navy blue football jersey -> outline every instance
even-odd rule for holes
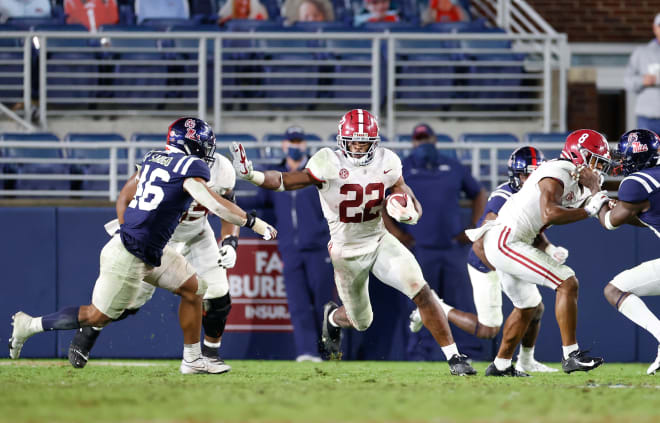
[[[189,207],[193,199],[183,188],[183,183],[186,178],[198,177],[206,181],[210,180],[210,170],[206,162],[196,157],[169,151],[151,151],[145,156],[140,169],[140,177],[135,196],[124,213],[124,221],[120,229],[120,235],[123,243],[127,250],[148,264],[154,266],[160,266],[163,249],[170,239],[182,215]]]
[[[641,170],[628,176],[622,181],[618,192],[618,196],[620,200],[631,203],[638,203],[648,200],[650,204],[650,208],[645,212],[638,214],[638,218],[645,224],[660,238],[660,166],[655,167]]]
[[[501,208],[514,192],[507,182],[500,185],[491,193],[489,197],[483,213],[478,222],[477,227],[481,226],[487,214],[491,212],[497,214]],[[484,273],[490,272],[491,271],[477,256],[471,248],[468,257],[468,263],[476,269]]]

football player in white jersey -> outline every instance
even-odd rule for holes
[[[617,153],[621,160],[621,169],[625,177],[621,183],[618,192],[618,199],[611,210],[609,204],[601,210],[599,217],[602,225],[609,230],[614,230],[624,224],[647,227],[660,238],[660,138],[652,130],[636,129],[623,134],[617,147]],[[639,297],[660,295],[660,259],[656,258],[642,263],[615,276],[604,289],[605,296],[609,303],[629,319],[652,334],[660,342],[660,321]],[[647,370],[647,374],[654,375],[660,368],[660,345],[657,357]]]
[[[481,339],[494,339],[499,332],[503,321],[502,306],[502,289],[496,272],[488,268],[471,249],[467,261],[468,272],[472,286],[476,314],[460,310],[439,299],[449,321],[461,329]],[[509,181],[502,184],[490,194],[484,211],[476,226],[479,227],[487,221],[496,219],[500,209],[513,194],[518,192],[533,171],[546,159],[541,151],[531,146],[517,148],[511,155],[508,162],[508,171]],[[534,357],[535,344],[540,329],[541,319],[544,312],[544,304],[540,302],[522,339],[519,355],[516,364],[516,369],[523,372],[556,372],[557,370],[537,361]],[[553,245],[542,232],[534,242],[534,246],[545,251],[561,264],[565,263],[569,252],[564,248]],[[416,308],[410,315],[410,330],[414,332],[419,331],[423,324]]]
[[[380,138],[376,119],[366,110],[354,109],[344,115],[338,125],[337,150],[323,148],[311,157],[305,169],[291,172],[268,171],[264,172],[254,171],[242,145],[234,143],[232,149],[233,163],[239,177],[263,188],[279,191],[299,189],[311,185],[318,187],[324,215],[329,224],[331,239],[328,247],[334,270],[336,287],[343,304],[340,308],[333,301],[325,304],[322,334],[322,342],[328,356],[340,356],[341,328],[353,328],[363,332],[370,326],[373,316],[368,291],[369,272],[388,285],[407,295],[419,307],[423,322],[441,347],[449,363],[451,373],[455,375],[471,375],[476,373],[456,347],[445,315],[424,279],[421,269],[410,251],[385,229],[380,212],[385,202],[388,214],[398,221],[414,225],[422,214],[421,206],[403,179],[400,158],[390,150],[378,147]],[[384,202],[387,189],[399,195],[400,203],[394,195]]]
[[[226,269],[233,268],[236,262],[236,251],[240,227],[222,220],[222,244],[219,250],[214,232],[206,218],[209,211],[195,200],[183,215],[168,244],[183,256],[190,263],[197,274],[200,286],[199,290],[203,295],[203,303],[204,311],[202,321],[205,335],[202,347],[202,353],[215,374],[228,372],[232,368],[219,357],[218,352],[227,317],[231,307]],[[207,185],[211,190],[226,199],[234,202],[233,190],[236,177],[231,162],[222,155],[214,153],[215,160],[210,168],[210,179]],[[69,361],[76,368],[84,367],[102,328],[85,327],[78,330],[69,347]],[[136,313],[155,294],[155,286],[143,281],[140,285],[138,294],[117,321]],[[134,177],[129,179],[121,191],[116,204],[118,216],[121,216],[133,197],[137,188],[137,179]],[[107,230],[111,236],[120,228],[116,219],[105,225]]]
[[[599,366],[604,360],[599,357],[589,357],[579,348],[576,338],[578,282],[572,269],[556,261],[545,251],[533,246],[534,240],[550,225],[568,224],[596,215],[609,198],[600,188],[604,173],[609,171],[611,160],[607,140],[598,132],[585,129],[572,132],[568,136],[560,159],[548,161],[542,164],[533,172],[519,192],[513,194],[500,210],[497,219],[466,233],[475,242],[473,248],[478,257],[491,268],[496,270],[503,289],[514,305],[514,309],[504,325],[501,345],[495,360],[486,371],[486,376],[529,376],[514,368],[511,362],[516,347],[521,340],[541,300],[537,284],[556,290],[555,312],[562,339],[563,351],[562,367],[565,372],[588,371]]]

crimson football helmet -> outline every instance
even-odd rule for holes
[[[571,132],[567,137],[565,144],[560,157],[570,160],[577,166],[587,166],[603,174],[609,174],[611,167],[611,156],[608,142],[604,135],[596,131],[588,129],[582,129]]]
[[[340,121],[338,127],[337,144],[347,159],[356,165],[361,166],[367,165],[373,160],[377,146],[380,140],[378,123],[375,117],[366,110],[360,109],[353,109],[345,114]],[[349,146],[353,142],[369,142],[371,144],[366,152],[354,152],[350,151]]]

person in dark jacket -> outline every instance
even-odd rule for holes
[[[446,299],[449,304],[459,303],[463,309],[473,310],[471,287],[465,266],[470,243],[464,232],[466,226],[463,221],[460,204],[461,194],[465,193],[466,198],[472,201],[469,227],[474,227],[482,213],[488,197],[487,192],[477,180],[471,175],[470,170],[455,159],[441,153],[435,146],[437,139],[432,128],[426,124],[419,124],[414,128],[412,136],[413,148],[411,154],[402,161],[404,178],[417,196],[425,211],[423,218],[415,226],[406,226],[405,232],[397,226],[388,225],[388,229],[412,250],[422,269],[425,279],[441,298]],[[412,360],[433,360],[437,351],[436,343],[427,330],[411,334],[407,348],[408,358]],[[470,351],[469,356],[478,356],[482,345],[469,335],[458,332],[454,334],[456,342],[461,351]]]
[[[256,197],[238,198],[239,204],[249,208],[273,207],[279,231],[282,236],[278,242],[278,249],[283,261],[283,273],[292,325],[294,329],[294,337],[297,357],[296,361],[320,361],[319,342],[321,334],[323,305],[335,297],[333,271],[327,248],[329,240],[329,229],[322,212],[317,190],[312,186],[300,190],[279,192],[259,189]],[[287,128],[282,146],[285,156],[282,162],[268,167],[267,170],[292,171],[304,169],[309,157],[304,130],[297,126]]]

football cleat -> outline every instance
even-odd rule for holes
[[[575,350],[569,354],[568,359],[562,359],[562,368],[565,373],[571,373],[575,371],[590,371],[600,366],[604,361],[604,359],[600,357],[590,357],[586,355],[588,351]]]
[[[504,370],[498,370],[494,363],[491,363],[486,370],[485,375],[487,376],[510,377],[530,377],[530,375],[524,372],[518,370],[512,365],[508,367],[508,368]]]
[[[331,301],[324,305],[323,312],[322,334],[321,339],[321,348],[326,359],[331,360],[341,360],[342,353],[341,352],[341,347],[342,333],[341,328],[332,326],[329,320],[330,314],[340,306]]]
[[[78,330],[75,335],[70,344],[68,352],[68,357],[69,361],[74,368],[84,368],[88,361],[90,352],[96,341],[101,331],[100,330],[96,330],[90,327],[83,327]]]
[[[553,368],[539,362],[532,358],[531,360],[520,360],[520,357],[515,365],[515,369],[520,372],[527,373],[547,373],[558,372],[558,369]]]
[[[411,313],[409,317],[409,328],[412,333],[415,333],[420,331],[423,326],[421,315],[418,308],[415,308]]]
[[[659,348],[658,354],[654,362],[651,364],[647,370],[647,375],[655,375],[658,370],[660,370],[660,350]]]
[[[468,361],[468,357],[463,354],[454,354],[448,362],[450,369],[450,374],[460,376],[472,375],[476,375],[477,371],[472,367]]]
[[[216,356],[217,357],[203,357],[207,364],[207,369],[208,373],[213,374],[219,374],[226,373],[231,371],[231,366],[225,363],[221,358]]]
[[[209,372],[207,359],[200,355],[198,358],[190,362],[183,359],[180,366],[180,372],[183,374],[208,374]]]
[[[321,358],[315,355],[307,354],[304,354],[297,356],[295,361],[298,362],[322,362]]]
[[[13,328],[12,335],[9,339],[9,354],[11,359],[18,359],[20,355],[23,346],[27,339],[37,332],[30,327],[33,317],[23,312],[20,311],[12,316],[12,322]]]

